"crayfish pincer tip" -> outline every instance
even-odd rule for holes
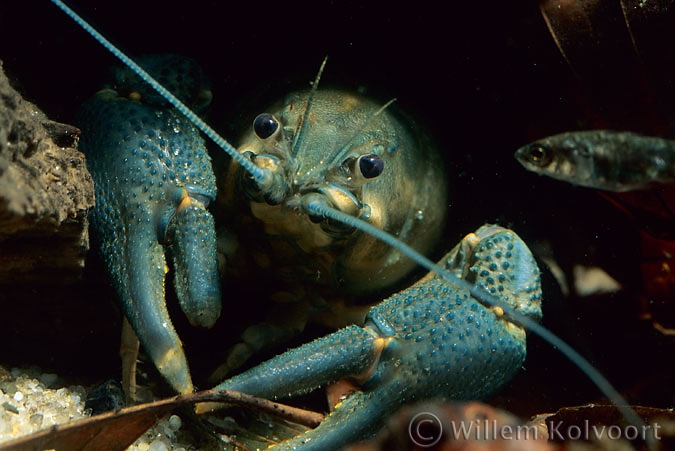
[[[188,366],[182,349],[169,349],[162,358],[156,361],[156,365],[159,371],[176,391],[181,394],[188,394],[193,392],[194,388],[192,383]]]
[[[195,312],[185,312],[191,325],[195,327],[210,328],[214,326],[217,320],[220,316],[221,310],[220,303],[214,303],[203,310]]]

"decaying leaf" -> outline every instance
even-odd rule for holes
[[[56,426],[13,441],[0,446],[0,451],[22,451],[51,449],[69,451],[85,451],[102,450],[113,451],[126,449],[160,419],[176,409],[202,402],[222,402],[246,407],[313,428],[322,421],[323,415],[288,406],[240,393],[227,391],[204,391],[131,407],[95,416],[68,424]]]

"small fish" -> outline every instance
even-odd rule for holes
[[[645,189],[656,183],[675,183],[675,141],[628,132],[622,132],[606,130],[568,132],[547,137],[519,148],[514,156],[527,170],[576,185],[614,192],[621,192]]]

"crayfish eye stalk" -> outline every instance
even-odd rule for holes
[[[268,141],[277,137],[281,131],[279,120],[272,114],[268,113],[261,113],[255,119],[253,125],[253,129],[258,139],[264,142]]]

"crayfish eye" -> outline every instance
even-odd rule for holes
[[[253,124],[253,128],[256,135],[262,140],[264,140],[272,136],[276,133],[279,128],[279,123],[275,116],[271,114],[267,113],[262,113],[257,116],[254,120]]]
[[[358,162],[358,167],[360,171],[362,176],[366,179],[372,179],[377,177],[383,172],[384,166],[384,161],[379,155],[375,154],[370,154],[359,157]]]
[[[549,165],[553,157],[551,149],[546,145],[539,143],[534,143],[529,148],[529,158],[530,162],[540,167],[545,167]]]

